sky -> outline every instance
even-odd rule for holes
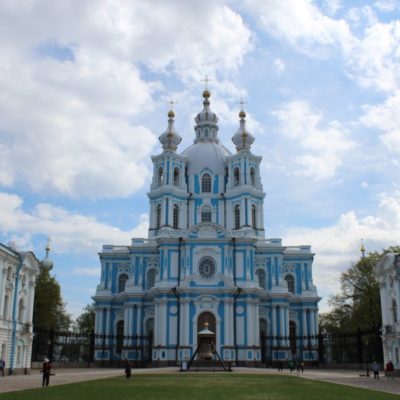
[[[44,259],[47,237],[51,238],[53,272],[60,284],[68,312],[75,318],[90,301],[100,279],[99,253],[103,244],[129,245],[131,237],[147,237],[149,205],[147,197],[152,171],[151,156],[162,152],[158,137],[166,129],[170,98],[175,101],[175,127],[183,139],[178,151],[184,151],[194,140],[194,117],[201,109],[205,75],[209,77],[211,108],[219,115],[219,138],[234,153],[231,138],[237,129],[240,100],[244,99],[249,131],[256,137],[251,151],[262,156],[261,173],[266,196],[264,206],[266,234],[268,238],[282,237],[284,246],[310,244],[315,255],[313,267],[314,280],[321,298],[320,311],[328,311],[328,297],[340,290],[340,274],[359,259],[361,238],[368,252],[399,244],[400,234],[400,3],[395,0],[364,1],[336,0],[194,0],[186,2],[175,0],[130,1],[118,0],[87,0],[83,2],[69,0],[1,0],[0,10],[0,243],[13,243],[19,250],[33,250],[39,259]]]

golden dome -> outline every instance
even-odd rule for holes
[[[174,118],[175,116],[175,115],[174,111],[170,110],[168,113],[168,118]]]
[[[203,97],[205,98],[209,98],[211,94],[210,93],[206,88],[203,92]]]
[[[246,114],[242,109],[239,113],[239,118],[244,119],[246,116]]]

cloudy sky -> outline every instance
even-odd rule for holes
[[[146,237],[148,221],[148,191],[151,173],[150,155],[161,152],[157,137],[165,130],[170,98],[175,99],[176,127],[183,138],[180,151],[191,144],[194,138],[193,117],[200,110],[204,75],[210,76],[212,109],[220,116],[220,138],[227,147],[234,150],[230,138],[237,129],[240,98],[244,98],[249,128],[256,138],[252,151],[263,156],[262,170],[265,198],[265,224],[267,237],[282,237],[285,245],[311,244],[315,253],[314,278],[323,299],[321,309],[326,310],[328,296],[338,290],[340,273],[358,259],[361,237],[369,251],[381,249],[400,241],[400,3],[395,0],[366,1],[312,0],[179,1],[174,0],[128,1],[2,0],[0,6],[0,242],[14,242],[19,249],[32,249],[42,260],[47,237],[51,236],[54,273],[61,284],[68,311],[76,317],[89,301],[99,280],[98,252],[103,244],[128,245],[132,236]]]

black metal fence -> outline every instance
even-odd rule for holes
[[[41,362],[46,356],[54,362],[75,363],[91,363],[96,362],[101,365],[115,365],[127,355],[130,359],[134,361],[134,365],[143,367],[151,364],[152,358],[153,339],[151,335],[147,336],[98,335],[91,332],[53,331],[35,331],[32,349],[32,361]],[[374,360],[383,362],[383,350],[380,332],[364,332],[360,330],[356,332],[330,334],[322,333],[316,336],[261,336],[261,363],[268,365],[274,364],[273,353],[283,351],[291,358],[315,363],[315,365],[354,364],[370,363]]]

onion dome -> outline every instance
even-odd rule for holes
[[[181,142],[182,138],[176,131],[174,125],[174,119],[175,115],[174,111],[170,110],[168,113],[168,125],[167,129],[164,133],[160,135],[159,140],[162,145],[164,150],[170,150],[175,151],[180,142]]]
[[[45,258],[41,261],[41,267],[46,270],[49,271],[53,268],[53,262],[49,257],[50,248],[50,244],[48,240],[46,247],[46,254]]]
[[[196,138],[195,143],[200,142],[214,142],[218,143],[219,141],[217,137],[218,125],[218,118],[216,114],[210,110],[210,103],[209,99],[211,95],[209,91],[206,88],[203,92],[203,109],[195,118],[196,125],[194,129],[195,129],[196,133]]]
[[[249,133],[246,129],[246,119],[245,121],[246,114],[242,109],[239,113],[240,123],[239,129],[236,133],[232,138],[232,140],[235,145],[238,152],[244,150],[249,150],[251,146],[255,139],[253,135]]]

